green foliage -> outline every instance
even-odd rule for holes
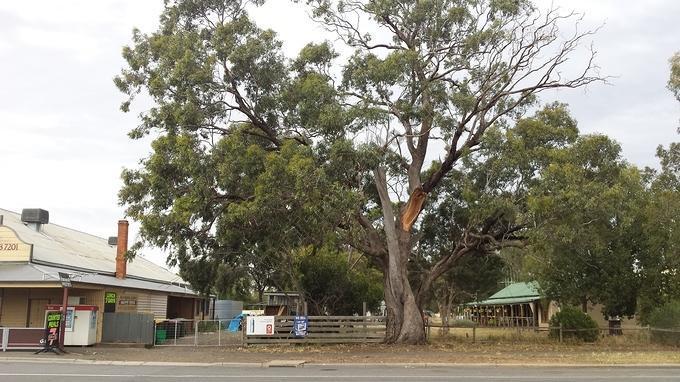
[[[604,314],[608,316],[632,316],[636,309],[636,299],[640,285],[640,273],[635,270],[641,244],[639,209],[644,203],[645,195],[641,174],[622,159],[619,145],[604,136],[582,136],[571,146],[560,152],[542,174],[541,180],[532,191],[529,197],[529,207],[538,227],[530,232],[532,251],[541,261],[536,263],[538,280],[548,296],[567,303],[579,304],[585,300],[605,304]]]
[[[127,65],[114,82],[126,97],[121,107],[126,112],[139,93],[149,97],[151,108],[141,113],[140,125],[129,132],[131,139],[154,136],[151,156],[142,160],[138,169],[125,169],[119,198],[128,215],[141,223],[141,243],[168,249],[171,264],[179,264],[184,277],[206,294],[212,289],[225,293],[295,288],[306,282],[310,290],[332,290],[348,280],[324,285],[314,272],[326,275],[334,265],[332,254],[302,261],[297,256],[309,248],[353,248],[367,258],[349,288],[373,291],[374,271],[368,265],[379,267],[385,276],[391,312],[401,316],[405,304],[422,304],[433,282],[465,255],[481,259],[506,246],[519,246],[528,220],[526,198],[541,169],[552,160],[553,152],[574,141],[577,127],[562,105],[552,105],[531,118],[521,118],[537,101],[536,94],[545,89],[572,88],[598,81],[588,63],[576,78],[565,78],[559,69],[586,34],[561,33],[558,26],[565,18],[552,11],[541,15],[526,0],[421,1],[373,0],[360,3],[329,0],[306,0],[312,16],[337,33],[337,51],[349,49],[350,59],[338,64],[336,48],[331,42],[307,44],[296,57],[286,57],[276,32],[258,27],[248,16],[248,9],[265,1],[225,0],[167,0],[156,31],[145,35],[135,30],[131,46],[122,49]],[[406,201],[417,189],[426,194],[426,217],[406,232],[400,222]],[[422,343],[420,324],[404,325],[417,332],[400,337]],[[417,297],[406,279],[410,270],[418,286]],[[429,144],[433,140],[443,140],[445,145]],[[430,165],[429,158],[443,158]],[[385,172],[385,181],[375,178]]]
[[[553,329],[562,325],[563,333],[563,338],[573,338],[582,340],[586,342],[593,342],[597,340],[599,336],[599,332],[597,324],[591,317],[577,308],[570,306],[563,306],[560,311],[553,316],[550,321],[550,325],[552,328],[549,335],[554,338],[559,338],[559,329]]]
[[[674,300],[656,308],[650,315],[649,320],[649,324],[652,329],[651,333],[653,342],[671,345],[680,346],[680,301]],[[663,329],[672,330],[676,332],[664,331],[656,331],[653,329]]]
[[[555,103],[546,106],[532,116],[521,119],[513,126],[508,128],[497,127],[488,131],[478,150],[465,156],[460,167],[453,170],[442,182],[441,188],[433,194],[434,201],[425,208],[416,260],[411,263],[414,270],[423,269],[447,256],[455,250],[470,232],[491,236],[509,246],[522,246],[524,242],[524,232],[531,218],[527,201],[530,192],[538,186],[541,175],[553,161],[577,140],[578,132],[575,121],[570,117],[566,105]],[[461,257],[434,287],[436,299],[440,301],[453,293],[455,302],[467,302],[476,295],[479,300],[498,290],[498,282],[503,278],[519,274],[520,270],[510,271],[510,265],[503,260],[512,258],[513,267],[521,266],[523,261],[518,251],[511,248],[502,249],[500,258],[496,253],[498,245],[478,246]],[[417,286],[420,280],[415,279],[411,282]]]
[[[668,89],[672,91],[678,101],[680,101],[680,52],[674,54],[672,58],[669,60],[671,68],[669,80],[667,85]]]
[[[660,159],[661,165],[660,171],[648,169],[647,174],[650,179],[648,189],[648,202],[642,207],[642,235],[644,239],[644,251],[641,251],[640,264],[642,271],[643,282],[639,300],[641,321],[649,324],[649,315],[655,308],[668,302],[680,293],[680,275],[677,271],[680,267],[680,222],[677,218],[680,214],[680,143],[671,143],[667,150],[660,146],[657,150],[657,155]]]
[[[300,283],[301,290],[309,304],[311,315],[343,315],[362,314],[363,302],[367,302],[367,309],[376,312],[383,296],[382,279],[380,272],[366,264],[365,260],[355,254],[333,250],[326,248],[316,249],[303,256],[299,263]]]

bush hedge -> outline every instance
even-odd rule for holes
[[[673,301],[655,309],[649,316],[649,324],[651,328],[651,338],[653,342],[661,344],[680,346],[680,301]],[[656,329],[663,329],[661,330],[654,330]],[[672,332],[668,330],[675,330]]]
[[[577,308],[569,306],[564,306],[561,310],[550,319],[550,326],[555,329],[550,329],[550,336],[554,338],[559,338],[559,331],[558,327],[562,324],[563,332],[563,338],[574,338],[582,340],[586,342],[593,342],[597,340],[599,336],[598,324],[589,316]]]

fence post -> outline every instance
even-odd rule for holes
[[[155,320],[153,322],[154,331],[153,329],[153,336],[152,343],[155,347],[156,346],[157,330],[157,328]]]
[[[476,339],[476,326],[477,328],[476,322],[474,325],[473,323],[472,332],[472,342],[475,343]]]
[[[2,351],[5,352],[7,351],[9,339],[9,333],[10,329],[8,328],[2,328],[3,332],[2,343]]]
[[[195,334],[194,341],[194,345],[195,347],[198,346],[198,327],[201,321],[197,320],[194,320],[194,330]]]
[[[218,320],[218,346],[221,346],[221,335],[222,327],[221,320]]]
[[[559,328],[559,342],[562,343],[563,341],[563,325],[564,324],[560,323]]]
[[[246,339],[247,339],[246,335],[247,329],[247,317],[242,317],[241,320],[242,320],[241,325],[241,336],[242,346],[247,346],[248,344]]]
[[[367,303],[364,301],[362,304],[362,310],[363,324],[362,326],[365,337],[363,338],[366,339],[367,337],[367,323],[366,325],[367,318],[366,313],[367,315]]]
[[[179,321],[175,320],[174,337],[174,344],[176,347],[177,343],[177,336],[178,322]]]

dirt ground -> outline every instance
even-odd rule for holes
[[[639,330],[625,330],[623,335],[609,336],[604,331],[596,343],[587,343],[566,339],[564,343],[549,337],[547,332],[524,330],[487,328],[477,329],[474,344],[472,330],[460,328],[451,331],[448,335],[442,335],[437,331],[432,330],[429,344],[420,346],[386,345],[378,344],[316,345],[252,345],[245,347],[235,340],[230,342],[223,336],[221,344],[232,343],[226,346],[159,346],[154,348],[114,346],[76,347],[66,348],[71,353],[63,357],[89,360],[110,361],[231,363],[264,363],[275,360],[301,360],[310,363],[332,364],[343,363],[394,363],[403,364],[407,363],[508,364],[592,364],[596,365],[613,364],[680,364],[680,347],[664,346],[651,343],[649,333]],[[29,352],[7,352],[1,356],[16,357],[34,356]],[[219,343],[210,339],[200,338],[197,343],[204,345]],[[178,340],[178,344],[194,344],[193,338]],[[35,357],[59,357],[52,355],[36,355]]]
[[[418,346],[391,346],[379,344],[258,346],[240,347],[158,347],[150,349],[140,348],[102,347],[70,348],[68,358],[109,361],[176,362],[205,362],[262,363],[274,360],[301,360],[311,363],[457,363],[532,364],[680,364],[680,348],[651,345],[609,344],[585,344],[581,343],[563,344],[481,343],[467,343],[447,342]],[[14,352],[2,354],[10,356],[25,356],[33,353],[22,353]],[[39,355],[35,357],[56,357],[52,355]]]

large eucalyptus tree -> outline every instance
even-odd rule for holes
[[[410,285],[407,268],[418,238],[419,215],[429,196],[464,157],[478,150],[483,137],[492,125],[500,128],[536,104],[537,94],[547,89],[576,88],[600,80],[593,62],[594,52],[586,47],[584,56],[575,54],[591,32],[578,30],[579,15],[552,10],[540,12],[528,0],[307,0],[312,17],[329,30],[337,45],[326,42],[307,45],[293,60],[285,57],[275,31],[259,29],[246,12],[247,6],[260,6],[264,0],[168,0],[157,31],[150,34],[134,33],[133,44],[122,52],[128,64],[115,83],[131,98],[122,105],[128,111],[131,99],[140,92],[148,93],[154,105],[141,115],[141,125],[131,132],[132,139],[159,133],[152,146],[154,151],[139,170],[126,170],[120,198],[130,216],[142,222],[142,241],[172,249],[178,263],[197,257],[220,258],[236,264],[241,255],[276,258],[295,245],[318,245],[330,235],[358,249],[383,271],[388,319],[386,342],[422,343],[425,339],[420,305],[434,282],[466,254],[492,251],[515,243],[513,233],[520,229],[495,210],[480,224],[467,226],[452,250],[423,270],[417,291]],[[582,64],[565,66],[572,56],[583,58]]]

